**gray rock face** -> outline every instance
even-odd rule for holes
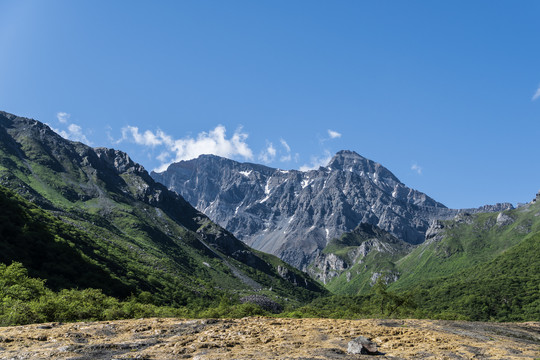
[[[512,224],[514,221],[514,219],[508,215],[502,212],[500,212],[496,220],[497,226],[504,226]]]
[[[351,281],[351,278],[363,272],[372,272],[371,286],[382,275],[387,283],[398,280],[399,274],[394,268],[379,267],[379,272],[372,268],[373,260],[378,263],[388,264],[407,254],[412,250],[413,246],[398,239],[387,232],[373,225],[362,223],[352,231],[345,234],[340,239],[332,239],[326,249],[318,254],[307,270],[308,274],[327,285],[333,278],[338,277],[345,272],[347,275],[347,282]],[[354,269],[355,265],[367,263],[362,267]],[[337,256],[335,252],[340,253]]]
[[[348,343],[348,348],[347,352],[350,354],[373,354],[377,353],[377,345],[373,342],[363,336],[360,336],[353,340]]]
[[[325,284],[334,278],[339,276],[342,272],[346,270],[349,266],[344,260],[332,253],[326,254],[321,253],[316,257],[311,264],[312,268],[308,269],[308,273],[314,278],[320,281]]]
[[[253,248],[276,255],[292,265],[304,270],[314,260],[330,239],[352,230],[360,223],[369,223],[384,229],[403,241],[413,244],[422,243],[431,222],[436,219],[449,219],[460,211],[447,208],[425,194],[405,186],[386,168],[351,151],[339,151],[326,167],[304,172],[295,170],[286,171],[249,163],[242,163],[211,155],[203,155],[196,159],[172,164],[164,173],[151,173],[152,177],[178,193],[194,206]]]

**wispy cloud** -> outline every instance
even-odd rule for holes
[[[84,143],[88,145],[92,145],[92,142],[88,139],[81,126],[74,123],[67,123],[72,115],[65,112],[58,112],[56,115],[58,120],[63,126],[67,125],[67,129],[58,129],[54,127],[49,125],[53,131],[54,131],[64,138],[74,141],[78,141]]]
[[[291,149],[287,142],[282,138],[281,137],[280,142],[285,149],[287,153],[290,153]]]
[[[307,171],[317,169],[322,166],[324,167],[325,166],[329,163],[332,158],[332,156],[329,151],[325,151],[324,155],[311,157],[311,162],[300,167],[299,171]]]
[[[285,153],[280,157],[280,161],[283,162],[289,162],[292,160],[291,149],[287,142],[282,138],[281,137],[280,142],[285,151]]]
[[[71,115],[65,112],[58,112],[57,114],[57,118],[59,122],[63,124],[67,123]]]
[[[423,171],[422,167],[415,163],[411,166],[411,170],[415,171],[418,175],[421,175],[422,173],[422,169]]]
[[[335,131],[328,129],[328,134],[331,139],[334,139],[339,138],[343,135],[342,134],[336,131]]]
[[[74,123],[68,125],[67,130],[61,130],[53,128],[52,129],[61,136],[66,139],[68,139],[74,141],[78,141],[88,145],[92,145],[92,143],[83,132],[82,127],[76,124],[72,124]]]
[[[534,101],[538,99],[539,97],[540,99],[540,86],[539,86],[532,98],[531,101]]]
[[[141,145],[147,146],[154,147],[158,145],[168,144],[172,144],[173,142],[172,138],[159,129],[155,134],[148,130],[141,134],[138,127],[131,126],[127,126],[122,129],[122,138],[116,142],[119,143],[128,139],[132,139],[136,144]]]
[[[283,162],[288,162],[292,160],[292,156],[289,152],[289,154],[283,155],[280,157],[280,161]]]
[[[268,143],[266,149],[261,152],[258,157],[260,161],[267,164],[273,161],[274,161],[277,152],[272,143],[270,143],[272,142]]]
[[[153,131],[148,130],[141,132],[138,127],[131,126],[127,126],[122,129],[122,138],[116,142],[131,141],[143,146],[154,148],[158,146],[164,146],[166,151],[161,152],[157,159],[162,163],[155,171],[164,171],[171,163],[195,158],[203,154],[212,154],[225,157],[230,157],[239,156],[245,159],[253,159],[253,153],[246,141],[248,134],[242,131],[239,127],[229,139],[226,135],[226,127],[219,125],[211,131],[199,133],[196,138],[188,137],[179,139],[175,139],[161,130]]]
[[[169,152],[165,151],[161,153],[155,158],[157,159],[162,163],[167,163],[167,162],[170,158],[171,154]]]

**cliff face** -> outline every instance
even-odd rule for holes
[[[164,172],[150,174],[153,178],[180,194],[198,209],[252,247],[278,256],[287,262],[301,269],[306,269],[331,239],[353,229],[361,223],[373,224],[410,244],[418,244],[424,241],[426,232],[432,220],[453,218],[460,211],[447,208],[425,194],[405,186],[386,168],[351,151],[339,151],[325,168],[305,172],[293,170],[286,171],[248,163],[241,163],[211,155],[203,155],[196,159],[173,164]]]

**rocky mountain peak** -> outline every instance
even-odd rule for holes
[[[366,168],[366,163],[370,161],[353,151],[347,150],[341,150],[334,155],[326,167],[333,170],[356,170]]]
[[[344,170],[350,166],[358,166],[358,164],[364,163],[368,160],[357,153],[353,151],[347,150],[341,150],[334,155],[328,164],[327,167],[334,169]]]
[[[286,171],[255,164],[238,162],[214,156],[205,155],[198,158],[173,164],[164,172],[150,174],[158,181],[180,194],[194,206],[254,248],[277,255],[294,266],[302,269],[324,248],[329,240],[355,228],[358,224],[365,223],[376,225],[407,242],[416,244],[424,241],[424,235],[432,218],[440,216],[442,211],[446,217],[447,208],[424,194],[405,186],[388,170],[380,164],[365,158],[355,152],[343,150],[337,153],[326,167],[306,172],[295,170]]]
[[[382,165],[366,158],[353,151],[347,150],[341,150],[331,160],[327,166],[328,169],[354,173],[364,178],[375,182],[379,182],[378,186],[394,187],[401,183],[398,178]]]

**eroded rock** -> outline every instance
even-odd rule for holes
[[[348,344],[348,353],[353,354],[376,354],[378,350],[377,349],[377,345],[364,336],[360,336],[355,339],[350,341]]]

